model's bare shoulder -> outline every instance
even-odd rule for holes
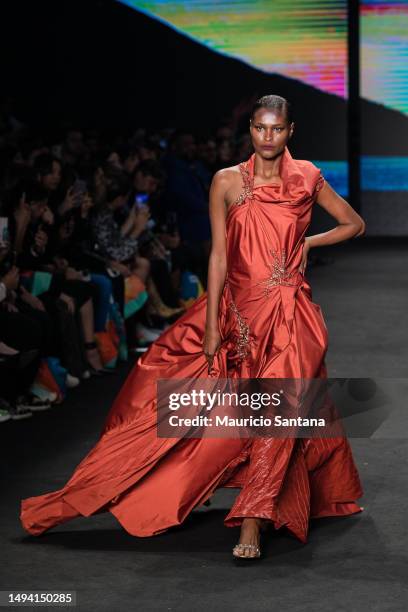
[[[223,191],[224,200],[227,206],[231,205],[239,196],[242,190],[242,177],[238,164],[234,166],[228,167],[219,170],[214,174],[213,183]]]
[[[221,185],[229,186],[239,179],[240,175],[239,165],[228,167],[219,170],[214,174],[213,181],[214,181]]]

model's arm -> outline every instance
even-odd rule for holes
[[[212,238],[212,243],[208,268],[207,297],[206,326],[203,344],[203,348],[210,368],[221,339],[218,324],[219,304],[225,281],[227,269],[226,254],[226,229],[225,224],[226,214],[225,195],[229,185],[229,180],[226,176],[225,172],[220,171],[215,174],[211,184],[209,200],[209,210]]]
[[[326,180],[318,195],[316,202],[323,208],[338,222],[338,226],[326,232],[306,237],[303,252],[302,262],[299,271],[304,272],[306,266],[308,253],[310,248],[335,244],[363,234],[365,230],[365,225],[364,221],[350,205],[350,204],[334,191]]]

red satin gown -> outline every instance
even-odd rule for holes
[[[66,485],[61,490],[22,500],[21,521],[27,532],[37,535],[72,518],[110,511],[129,533],[136,536],[151,536],[181,523],[194,508],[201,505],[220,487],[235,487],[241,489],[224,522],[226,526],[239,526],[244,517],[262,517],[273,522],[276,529],[285,526],[302,542],[306,542],[310,518],[353,514],[362,510],[355,502],[363,493],[347,438],[314,438],[194,439],[158,438],[156,434],[156,381],[160,378],[226,377],[258,378],[317,378],[327,376],[324,360],[327,347],[327,331],[319,306],[311,301],[310,286],[299,270],[305,234],[310,223],[313,204],[324,181],[319,169],[308,161],[294,160],[286,147],[279,167],[282,184],[254,185],[254,155],[240,165],[243,182],[243,193],[228,211],[226,225],[227,247],[227,276],[219,307],[219,325],[222,343],[210,372],[202,349],[207,301],[206,292],[153,343],[135,365],[109,412],[99,441],[79,465]]]

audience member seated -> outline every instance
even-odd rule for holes
[[[61,364],[68,390],[91,375],[100,376],[106,373],[98,338],[112,332],[128,346],[146,347],[183,313],[187,304],[206,288],[207,263],[210,246],[210,228],[208,212],[208,195],[211,178],[217,169],[240,162],[252,152],[248,134],[238,132],[237,127],[245,105],[241,105],[232,113],[232,121],[205,135],[194,135],[190,130],[166,128],[150,131],[142,127],[110,137],[97,129],[83,131],[78,125],[66,128],[62,138],[32,130],[27,125],[10,123],[3,133],[0,145],[0,215],[3,227],[7,226],[9,237],[7,244],[0,238],[0,422],[23,419],[54,406],[56,393],[45,389],[39,394],[37,380],[50,360]],[[147,301],[123,324],[131,284],[146,288]],[[197,278],[196,290],[187,285],[185,279]]]

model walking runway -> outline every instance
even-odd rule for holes
[[[253,112],[251,124],[255,153],[245,162],[214,179],[213,204],[217,196],[217,185],[230,180],[225,199],[227,205],[224,228],[220,233],[212,211],[214,249],[218,249],[224,231],[226,271],[216,317],[221,341],[209,350],[213,336],[209,331],[216,281],[210,265],[209,288],[180,319],[165,331],[136,364],[111,409],[99,442],[83,460],[63,489],[23,501],[21,515],[24,528],[32,534],[39,534],[76,516],[89,516],[100,511],[110,511],[130,534],[150,537],[182,522],[192,509],[204,503],[218,487],[239,487],[241,491],[225,520],[225,526],[241,525],[248,519],[263,519],[277,528],[285,525],[304,543],[307,539],[309,518],[352,514],[362,510],[355,502],[363,493],[348,441],[344,438],[316,439],[158,439],[156,431],[156,381],[161,378],[318,378],[326,376],[325,359],[328,337],[320,307],[312,301],[310,286],[304,275],[305,256],[308,248],[320,243],[307,245],[305,238],[311,219],[312,209],[318,198],[327,198],[327,209],[341,222],[341,216],[350,221],[347,235],[329,236],[329,243],[343,240],[358,232],[358,215],[341,206],[336,199],[344,201],[327,186],[319,169],[310,162],[293,158],[286,145],[294,128],[284,106],[280,108],[263,103]],[[279,178],[273,181],[260,180],[255,169],[279,159]],[[240,551],[258,552],[257,544],[243,533]],[[241,192],[229,200],[239,177]]]

